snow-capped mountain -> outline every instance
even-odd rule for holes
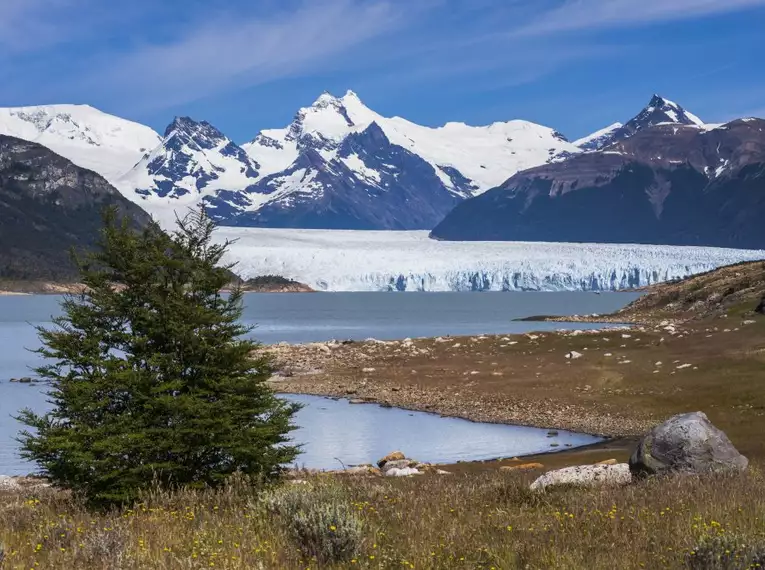
[[[616,123],[572,143],[584,151],[594,151],[599,150],[626,139],[640,131],[654,126],[666,124],[684,125],[702,128],[708,127],[703,121],[676,103],[656,94],[651,99],[648,105],[637,115],[624,124]]]
[[[54,105],[6,108],[0,108],[0,133],[40,144],[68,159],[78,166],[97,172],[113,183],[139,161],[144,154],[157,146],[161,141],[159,134],[146,126],[105,113],[87,105],[63,105]]]
[[[477,127],[455,122],[434,128],[418,125],[400,117],[386,118],[367,107],[354,92],[349,91],[341,98],[324,92],[310,107],[301,108],[289,126],[282,129],[264,130],[251,142],[243,146],[252,157],[261,164],[263,174],[271,174],[283,170],[293,163],[303,148],[310,147],[320,152],[324,158],[332,159],[343,140],[351,133],[363,131],[374,121],[391,142],[419,156],[431,164],[446,187],[460,195],[464,195],[466,180],[474,195],[499,184],[520,170],[543,164],[561,153],[578,153],[579,149],[554,130],[528,121],[516,120]]]
[[[216,199],[219,192],[244,191],[259,178],[258,164],[237,145],[208,122],[197,122],[187,117],[177,117],[167,128],[160,144],[146,155],[128,172],[117,181],[117,186],[128,197],[154,215],[161,221],[174,219],[173,210],[180,210]]]
[[[310,106],[299,110],[288,128],[262,131],[253,141],[239,147],[211,125],[178,118],[167,130],[163,142],[117,182],[122,191],[161,220],[173,220],[173,210],[203,203],[218,222],[225,225],[365,229],[430,229],[458,203],[502,181],[519,170],[581,151],[554,130],[524,121],[511,121],[477,128],[454,122],[439,128],[423,127],[400,118],[385,118],[365,106],[356,94],[350,91],[340,98],[324,93]]]

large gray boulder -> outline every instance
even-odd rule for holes
[[[542,491],[550,487],[562,485],[571,485],[581,487],[622,486],[631,483],[631,472],[627,463],[621,464],[599,464],[568,467],[548,472],[538,478],[531,484],[530,489],[537,491]]]
[[[647,475],[673,472],[697,474],[719,471],[741,471],[748,467],[748,459],[739,453],[724,433],[713,425],[703,412],[694,412],[675,416],[657,426],[641,440],[629,461],[630,469],[634,475]]]

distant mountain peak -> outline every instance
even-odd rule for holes
[[[706,124],[695,115],[688,111],[678,104],[658,94],[653,94],[647,106],[625,124],[617,123],[593,133],[576,141],[575,145],[587,152],[597,151],[629,138],[639,131],[659,125],[668,124],[685,125],[695,127],[702,127]]]

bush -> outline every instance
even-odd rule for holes
[[[276,398],[266,383],[271,373],[271,362],[246,335],[252,330],[241,324],[242,294],[237,288],[227,296],[220,292],[230,282],[231,266],[220,265],[229,243],[215,244],[212,239],[214,224],[200,211],[178,221],[178,229],[170,236],[153,223],[139,233],[125,221],[118,223],[115,210],[109,210],[97,251],[77,261],[85,291],[65,297],[62,316],[54,320],[55,328],[38,330],[44,347],[38,352],[53,363],[38,369],[38,375],[50,382],[53,411],[41,417],[25,409],[18,419],[34,429],[21,435],[22,455],[38,463],[42,474],[59,486],[70,488],[99,503],[133,502],[154,483],[163,488],[186,486],[199,488],[219,486],[237,472],[263,481],[275,477],[299,452],[288,440],[296,407]]]
[[[348,497],[340,486],[329,484],[322,485],[295,485],[273,491],[264,497],[265,508],[280,520],[289,534],[306,557],[315,559],[322,564],[346,562],[352,559],[359,551],[363,537],[363,525]]]
[[[724,534],[720,535],[704,535],[687,558],[687,567],[693,570],[747,570],[753,568],[765,568],[765,543],[758,541],[752,541],[735,534]]]

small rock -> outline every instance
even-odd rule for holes
[[[583,354],[576,351],[572,351],[566,354],[566,358],[569,359],[575,360],[580,358],[584,355]]]
[[[452,475],[453,473],[451,472],[439,469],[438,468],[435,472],[435,474],[440,475]]]
[[[364,373],[371,373],[376,371],[376,369],[374,368],[363,368],[362,371]]]
[[[556,485],[573,485],[585,487],[614,486],[622,486],[631,483],[631,472],[628,464],[622,464],[608,465],[604,464],[598,465],[589,465],[569,467],[548,472],[537,479],[531,484],[530,489],[541,491]]]
[[[396,461],[406,459],[404,453],[400,451],[394,451],[377,461],[377,465],[382,468],[387,462],[392,461]]]
[[[19,383],[28,383],[26,384],[32,383],[32,378],[28,377],[23,377],[18,380]]]
[[[19,482],[17,478],[5,475],[0,475],[0,491],[16,491],[21,490],[22,487]]]
[[[686,363],[678,366],[677,367],[678,370],[689,368],[693,365],[691,364]]]

